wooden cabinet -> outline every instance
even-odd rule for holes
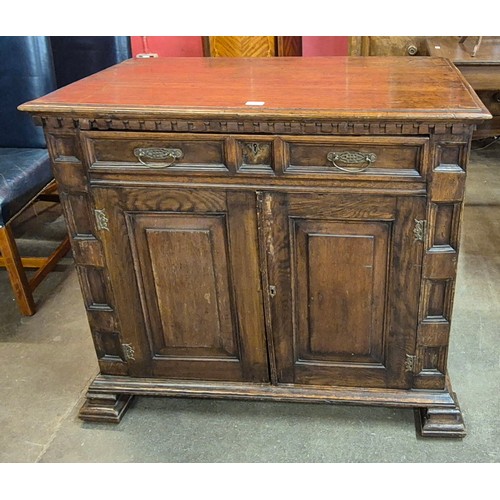
[[[21,107],[35,114],[44,126],[63,205],[100,368],[79,415],[84,419],[119,422],[133,395],[203,397],[366,404],[415,408],[423,436],[464,436],[462,414],[450,384],[446,365],[467,159],[474,125],[491,116],[448,61],[425,58],[335,58],[215,59],[130,60]]]

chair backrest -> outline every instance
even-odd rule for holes
[[[51,42],[58,88],[64,86],[132,57],[130,42],[130,36],[52,36]]]
[[[49,37],[37,36],[1,36],[0,41],[0,147],[17,148],[45,148],[45,142],[42,127],[36,127],[30,115],[17,111],[17,106],[29,100],[39,97],[56,89],[56,82]]]

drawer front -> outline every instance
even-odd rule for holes
[[[421,177],[427,149],[428,138],[396,137],[362,138],[356,137],[337,137],[333,138],[315,137],[295,137],[293,138],[282,138],[285,142],[285,159],[284,170],[285,174],[316,176],[343,176],[368,177],[372,178],[378,176],[389,177]]]
[[[344,178],[378,180],[417,180],[422,178],[428,145],[428,137],[405,137],[287,136],[191,134],[176,133],[112,132],[82,132],[82,143],[87,163],[91,170],[108,171],[116,169],[171,174],[258,176],[263,175],[281,177],[295,176],[302,178],[306,177],[319,179]]]
[[[226,142],[223,136],[206,135],[198,136],[191,134],[167,134],[124,132],[92,132],[82,134],[85,153],[91,169],[117,167],[129,169],[146,169],[168,171],[228,172],[226,156]]]

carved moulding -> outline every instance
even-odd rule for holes
[[[326,120],[296,121],[242,119],[238,120],[214,119],[210,120],[192,119],[140,119],[110,118],[72,118],[57,116],[42,116],[39,121],[48,129],[75,128],[83,130],[120,130],[143,131],[228,133],[243,133],[317,135],[416,135],[436,133],[457,135],[467,133],[474,125],[439,122],[435,123],[415,122],[410,123],[391,121],[355,122]]]

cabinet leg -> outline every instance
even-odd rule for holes
[[[119,423],[122,417],[126,411],[133,398],[133,395],[127,394],[121,394],[88,392],[86,401],[80,410],[79,416],[82,420],[115,423]]]
[[[465,437],[466,433],[463,417],[455,395],[453,392],[453,398],[456,404],[452,407],[437,407],[419,408],[415,410],[415,416],[417,428],[422,437],[440,437],[461,438]]]

